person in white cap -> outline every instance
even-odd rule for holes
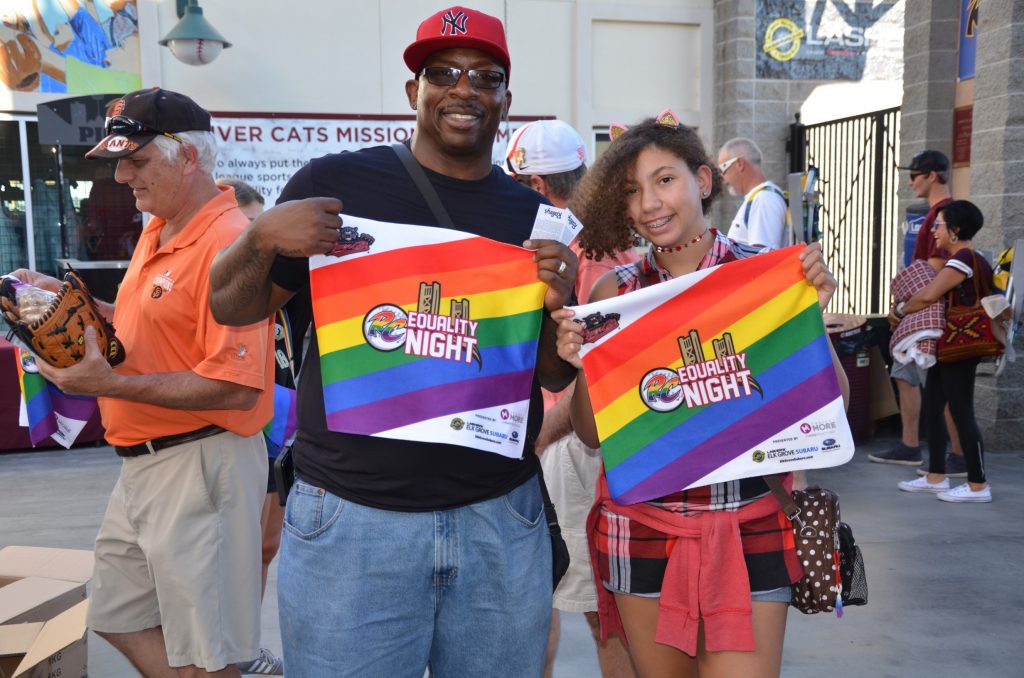
[[[584,614],[595,640],[600,668],[605,678],[635,676],[628,652],[617,635],[601,642],[597,606],[597,596],[586,535],[586,518],[594,498],[601,462],[600,451],[585,445],[573,431],[569,419],[570,388],[556,395],[543,390],[546,412],[535,448],[541,459],[544,476],[570,553],[570,567],[553,594],[552,620],[545,671],[550,677],[560,637],[559,610]],[[573,127],[560,120],[541,120],[526,124],[513,134],[507,147],[504,169],[509,175],[543,195],[556,207],[565,208],[577,185],[587,171],[585,143]],[[586,303],[594,283],[613,267],[637,261],[638,255],[633,248],[598,261],[583,256],[577,238],[570,246],[580,260],[575,291],[580,303]]]

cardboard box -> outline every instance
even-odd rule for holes
[[[93,567],[92,551],[18,546],[8,546],[0,550],[0,678],[81,678],[87,675],[86,620],[86,582],[91,578]]]
[[[45,622],[85,599],[86,595],[85,584],[91,577],[93,566],[93,555],[91,551],[17,546],[8,546],[0,550],[0,624],[32,622]]]
[[[0,625],[0,678],[87,678],[87,663],[86,614],[89,603],[85,600],[45,622]]]
[[[0,549],[0,577],[19,578],[31,576],[85,583],[91,578],[94,564],[93,552],[89,550],[20,546],[8,546]]]

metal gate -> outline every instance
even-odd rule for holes
[[[822,247],[828,263],[838,282],[838,289],[829,307],[830,311],[865,315],[887,313],[890,305],[889,283],[897,271],[898,243],[902,236],[898,206],[899,177],[897,168],[900,125],[900,108],[892,108],[862,115],[806,126],[806,164],[817,166],[820,178],[821,208],[820,222]]]

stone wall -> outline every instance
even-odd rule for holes
[[[789,170],[789,157],[786,147],[790,125],[815,89],[832,81],[808,80],[758,79],[756,65],[756,0],[717,0],[715,4],[715,107],[710,151],[714,157],[723,143],[732,137],[741,136],[753,139],[761,149],[764,157],[763,168],[767,177],[785,189]],[[713,213],[713,224],[726,229],[738,208],[741,198],[725,196]],[[835,118],[841,118],[864,110],[863,102],[837,101]],[[901,73],[900,69],[891,66],[878,68],[877,63],[873,70],[875,78],[882,73]],[[884,109],[892,104],[876,106]],[[844,104],[849,104],[849,110],[844,110]]]
[[[743,136],[753,139],[762,149],[765,173],[769,179],[785,187],[789,164],[785,143],[788,136],[788,126],[814,84],[778,80],[760,80],[756,79],[755,44],[755,0],[726,0],[715,3],[715,122],[709,150],[714,158],[723,143],[732,137]],[[726,196],[719,203],[713,216],[714,225],[726,230],[740,204],[740,198]]]
[[[978,205],[985,217],[985,225],[977,237],[977,246],[996,252],[1024,236],[1024,0],[983,3],[980,12],[973,118],[971,161],[971,200]],[[1017,362],[1008,364],[1000,378],[979,377],[976,387],[976,405],[988,448],[1020,450],[1024,434],[1024,355]],[[1018,266],[1024,261],[1023,253],[1018,253]]]

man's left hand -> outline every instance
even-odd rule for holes
[[[545,309],[550,312],[570,304],[577,274],[578,262],[576,255],[565,245],[555,240],[538,239],[526,241],[523,246],[529,250],[534,250],[533,258],[538,268],[538,278],[548,284],[549,288],[545,296]]]
[[[68,395],[101,396],[110,394],[111,381],[116,375],[99,348],[94,328],[88,326],[85,331],[85,355],[79,363],[63,369],[52,366],[41,360],[36,360],[36,365],[41,375]]]

